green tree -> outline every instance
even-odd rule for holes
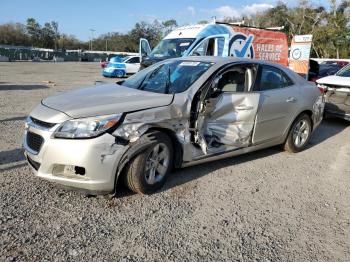
[[[63,50],[72,49],[70,50],[79,49],[88,49],[88,43],[85,43],[79,40],[73,35],[69,35],[62,33],[64,34],[60,34],[58,39],[57,40],[57,47]]]
[[[40,43],[41,47],[48,48],[54,48],[55,42],[55,33],[50,23],[45,23],[43,28],[41,30],[41,36]]]
[[[340,5],[337,6],[337,0],[331,0],[331,9],[327,16],[327,31],[329,35],[330,50],[329,50],[332,56],[338,58],[344,55],[348,55],[349,51],[347,49],[349,41],[350,35],[350,27],[349,29],[350,17],[349,11],[350,5],[350,1],[342,1]]]
[[[27,20],[27,24],[26,26],[27,32],[31,40],[32,45],[41,47],[42,46],[41,39],[41,27],[39,23],[38,24],[34,18],[28,18]]]
[[[161,39],[163,35],[162,32],[162,28],[161,24],[157,21],[154,21],[152,24],[144,22],[136,23],[134,28],[133,28],[129,34],[130,39],[131,43],[129,43],[133,46],[133,50],[138,50],[139,38],[143,38],[147,39],[152,47],[154,47]]]
[[[0,44],[17,45],[30,45],[31,41],[29,37],[26,32],[26,28],[23,24],[19,23],[5,23],[7,24],[0,25]]]
[[[51,24],[52,29],[54,33],[54,47],[56,51],[57,48],[57,42],[60,36],[60,34],[58,28],[58,22],[52,21]]]
[[[163,29],[163,35],[165,36],[175,29],[175,28],[179,26],[178,25],[177,21],[175,19],[172,19],[164,21],[163,20],[162,24],[164,28]]]

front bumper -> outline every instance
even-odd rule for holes
[[[38,129],[30,125],[25,131],[23,142],[26,157],[35,172],[36,176],[67,187],[74,188],[89,193],[107,194],[113,191],[115,185],[117,169],[120,159],[126,150],[126,146],[120,145],[115,142],[115,137],[107,133],[95,138],[89,139],[61,139],[51,138],[55,126],[50,130]],[[43,141],[42,145],[38,151],[33,150],[28,144],[28,136],[29,132],[33,133],[42,137]],[[81,171],[83,167],[84,172],[76,173],[75,166]]]
[[[102,75],[105,77],[117,77],[118,75],[120,76],[124,76],[126,75],[126,71],[123,69],[117,69],[113,70],[112,72],[110,72],[103,70]]]

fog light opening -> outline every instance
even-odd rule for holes
[[[83,167],[76,166],[74,167],[75,173],[75,174],[84,176],[85,174],[85,168]]]
[[[82,167],[71,165],[67,165],[58,164],[54,165],[52,173],[55,176],[59,176],[69,178],[78,178],[80,177],[86,179],[85,175],[86,173],[86,171],[84,167]]]

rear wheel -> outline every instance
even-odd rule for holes
[[[125,175],[125,182],[128,188],[133,191],[137,193],[146,194],[152,193],[163,186],[169,173],[171,170],[173,162],[173,150],[172,143],[168,136],[160,132],[155,132],[155,143],[153,144],[146,150],[137,155],[134,159],[131,160],[127,167],[127,171]]]
[[[124,77],[125,73],[123,70],[117,70],[116,73],[116,77],[120,78]]]
[[[306,146],[310,139],[312,131],[312,126],[310,118],[307,114],[302,114],[295,120],[289,132],[288,136],[284,145],[284,148],[286,151],[294,153],[302,151]]]

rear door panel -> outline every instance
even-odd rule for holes
[[[294,97],[298,99],[298,95],[299,91],[297,86],[294,85],[289,87],[272,90],[264,91],[261,92],[261,97],[258,111],[257,116],[256,125],[254,130],[253,143],[259,143],[280,137],[284,134],[286,130],[289,126],[292,121],[298,108],[298,104],[297,101],[293,102],[287,102],[289,98]]]
[[[128,74],[132,74],[138,72],[140,68],[140,64],[138,63],[126,63],[126,69]]]
[[[254,145],[272,140],[283,138],[294,118],[300,106],[302,96],[299,85],[295,83],[279,68],[269,65],[263,65],[259,68],[258,79],[253,90],[257,90],[261,94],[254,131],[253,140]]]

